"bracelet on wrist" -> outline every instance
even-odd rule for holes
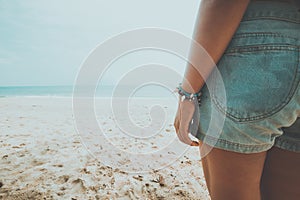
[[[181,84],[179,84],[179,85],[176,89],[177,93],[181,96],[181,101],[186,100],[193,101],[197,100],[200,105],[201,99],[201,94],[202,96],[201,89],[199,92],[195,93],[190,93],[186,91],[182,88]]]

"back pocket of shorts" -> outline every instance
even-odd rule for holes
[[[241,37],[234,38],[228,47],[225,53],[217,64],[223,80],[215,80],[213,85],[212,98],[215,105],[230,118],[235,121],[244,122],[257,120],[265,118],[277,112],[287,104],[295,92],[296,87],[299,81],[299,47],[292,43],[290,38],[286,39],[280,35],[272,34],[261,34],[255,33],[251,34],[247,33]],[[222,93],[220,85],[220,81],[224,82],[227,98],[225,102],[223,98]]]

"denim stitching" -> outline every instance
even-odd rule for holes
[[[300,47],[298,47],[298,57],[297,61],[298,61],[295,68],[296,68],[295,74],[293,80],[294,78],[294,81],[288,94],[283,102],[267,113],[263,113],[259,115],[251,117],[237,117],[227,111],[227,108],[222,106],[218,101],[215,95],[215,87],[213,87],[212,92],[212,101],[218,109],[221,112],[232,120],[236,122],[244,123],[253,121],[252,122],[260,120],[270,116],[277,113],[278,112],[286,105],[289,103],[293,96],[296,91],[298,85],[300,84],[299,79],[297,76],[299,72],[298,67],[299,69],[300,51]],[[216,85],[216,80],[214,77],[214,85]]]
[[[290,151],[294,151],[298,152],[300,149],[299,150],[299,145],[295,144],[297,143],[291,142],[288,140],[281,138],[277,138],[275,141],[274,145],[279,148],[285,149]]]
[[[235,52],[238,50],[246,50],[248,47],[250,52],[251,48],[255,48],[252,50],[293,50],[298,49],[299,45],[295,45],[290,43],[286,43],[285,45],[282,43],[277,43],[262,44],[256,45],[236,46],[230,47],[230,43],[224,53],[228,53]],[[296,38],[291,37],[283,34],[271,32],[252,32],[250,33],[238,33],[233,36],[232,41],[243,38],[249,38],[260,37],[258,38],[268,37],[286,39],[286,38],[291,39],[293,43],[297,43],[299,40]],[[244,52],[248,52],[246,51],[241,51]]]
[[[267,113],[263,113],[263,114],[251,117],[241,118],[235,116],[235,115],[228,112],[228,108],[224,107],[223,108],[215,98],[215,96],[214,95],[213,102],[216,106],[221,112],[232,120],[236,122],[243,123],[252,122],[256,121],[261,120],[279,112],[285,105],[287,105],[292,98],[294,92],[290,95],[291,92],[290,92],[285,101],[284,101],[272,110]],[[298,84],[294,84],[296,85],[300,84],[298,80]],[[293,86],[291,90],[292,92],[293,88]]]
[[[294,40],[296,41],[299,39],[290,36],[279,33],[269,32],[253,32],[247,33],[248,32],[244,33],[238,33],[234,35],[232,39],[239,38],[256,37],[264,37],[262,36],[271,37],[269,36],[274,37],[289,38]]]
[[[219,138],[215,138],[213,137],[200,132],[198,132],[201,140],[204,140],[205,137],[207,141],[214,142],[216,141],[223,144],[233,146],[234,148],[238,147],[240,148],[244,148],[248,150],[258,149],[262,147],[269,147],[273,144],[266,143],[253,145],[249,144],[242,144],[231,142],[227,140]]]
[[[300,21],[291,19],[289,18],[271,17],[273,16],[263,16],[259,17],[251,17],[245,18],[241,21],[251,21],[259,19],[264,19],[275,20],[290,22],[298,24],[300,24]]]
[[[255,52],[268,50],[273,51],[279,50],[278,51],[284,50],[293,51],[297,52],[298,46],[294,45],[286,44],[288,45],[277,45],[273,43],[271,44],[255,45],[237,46],[230,48],[223,53],[226,54],[233,55],[236,53],[251,52],[249,53]],[[277,46],[274,46],[275,45]]]

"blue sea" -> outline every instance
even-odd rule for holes
[[[0,86],[0,97],[17,97],[21,96],[32,97],[46,96],[57,97],[73,97],[73,86]],[[126,86],[118,86],[118,97],[121,93],[121,95],[128,96],[129,92],[132,96],[139,97],[160,97],[165,98],[174,97],[174,93],[172,93],[172,90],[161,86],[145,86],[138,89],[134,93],[132,87]],[[104,86],[98,86],[95,93],[95,97],[111,97],[115,95],[114,91],[116,87],[111,85],[106,85]]]

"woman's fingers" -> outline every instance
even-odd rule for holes
[[[189,125],[192,119],[195,108],[193,103],[189,102],[180,102],[180,107],[179,105],[175,120],[174,121],[174,125],[176,132],[177,135],[180,141],[188,145],[194,146],[198,146],[199,145],[198,142],[194,141],[191,140],[189,136]]]
[[[176,133],[178,133],[179,128],[180,114],[180,109],[178,105],[178,109],[174,120],[174,125]]]
[[[185,122],[184,124],[180,124],[179,133],[180,138],[179,136],[180,141],[188,145],[193,146],[197,146],[199,145],[198,142],[194,141],[193,142],[189,136],[189,129],[188,131],[189,124],[188,124]]]
[[[182,137],[179,133],[180,126],[181,116],[181,111],[179,106],[178,109],[174,122],[174,126],[176,131],[177,136],[181,142],[183,139]]]
[[[179,123],[178,114],[176,114],[176,116],[174,120],[174,127],[177,134],[179,127]]]

